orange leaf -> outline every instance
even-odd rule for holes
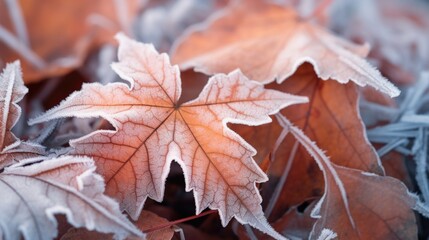
[[[122,207],[135,219],[139,216],[145,200],[148,196],[158,201],[163,199],[165,182],[172,160],[178,161],[184,172],[187,191],[194,190],[197,214],[207,207],[219,210],[221,219],[224,226],[234,217],[242,223],[247,223],[277,238],[282,238],[267,223],[260,205],[262,200],[254,183],[266,181],[267,177],[254,161],[255,150],[240,137],[225,126],[229,122],[253,125],[265,124],[271,120],[268,115],[278,112],[280,108],[293,104],[307,102],[306,98],[291,95],[272,90],[265,90],[260,83],[248,80],[241,72],[235,71],[227,75],[221,74],[212,77],[197,98],[183,104],[177,104],[181,93],[181,83],[178,66],[170,66],[168,55],[157,53],[153,46],[139,43],[131,40],[123,35],[117,35],[120,42],[118,57],[120,62],[113,64],[113,68],[130,86],[123,83],[114,83],[103,86],[95,83],[84,85],[82,90],[73,94],[59,105],[33,121],[33,123],[69,116],[86,117],[95,117],[100,116],[110,121],[116,129],[115,131],[101,130],[71,142],[75,154],[91,156],[95,158],[100,172],[105,176],[107,183],[107,192],[120,201]]]
[[[300,19],[293,9],[273,4],[269,4],[264,1],[254,1],[243,3],[237,1],[223,11],[216,14],[203,24],[192,28],[176,43],[173,53],[173,62],[180,64],[182,69],[193,68],[208,74],[221,73],[226,73],[237,68],[252,79],[265,83],[272,82],[275,78],[280,83],[293,74],[302,63],[309,62],[313,65],[319,77],[323,79],[333,79],[345,84],[350,80],[361,86],[369,85],[393,97],[399,95],[400,91],[364,60],[360,56],[365,56],[368,51],[367,46],[359,46],[337,37],[322,28],[307,21]]]

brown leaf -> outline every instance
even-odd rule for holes
[[[14,1],[0,1],[0,68],[3,62],[9,62],[17,59],[21,60],[26,83],[38,81],[44,78],[62,75],[82,65],[89,50],[94,46],[113,41],[113,35],[120,30],[126,31],[138,9],[138,0],[133,0],[124,2],[96,0],[90,2],[83,0],[47,0],[42,3],[36,0],[16,1],[17,6],[7,7],[6,2],[16,2]],[[26,39],[20,38],[19,32],[15,26],[17,19],[11,20],[14,16],[20,15],[21,11],[24,25],[19,30],[26,32]],[[114,3],[119,2],[121,7]]]
[[[291,106],[281,111],[293,124],[302,129],[307,136],[316,141],[319,147],[324,149],[333,162],[338,165],[383,175],[383,170],[380,164],[378,156],[366,137],[365,128],[361,122],[358,107],[358,94],[356,88],[353,84],[341,84],[334,81],[324,81],[318,78],[310,64],[301,66],[291,78],[279,85],[274,84],[269,86],[282,91],[309,97],[309,104]],[[292,136],[288,135],[280,145],[275,154],[275,159],[268,174],[281,180],[282,175],[287,174],[285,185],[281,188],[279,198],[271,218],[276,219],[290,207],[298,204],[311,197],[323,195],[323,179],[318,167],[304,148],[298,145],[296,141]],[[275,141],[281,130],[278,125],[261,125],[255,131],[254,136],[246,139],[261,152],[271,151]],[[266,186],[269,190],[263,190],[263,196],[266,200],[272,194],[274,181],[270,181]],[[234,130],[240,133],[251,130],[234,126]],[[291,164],[289,171],[284,172],[288,165]]]
[[[412,209],[418,209],[420,204],[417,197],[409,193],[405,185],[396,179],[335,165],[331,163],[329,159],[321,149],[298,129],[289,122],[285,117],[278,115],[279,120],[285,128],[289,130],[292,134],[305,148],[314,159],[324,174],[325,186],[325,193],[312,211],[311,216],[318,218],[310,235],[310,239],[318,239],[328,232],[336,235],[340,239],[417,239],[417,227]]]
[[[415,216],[412,210],[416,203],[415,199],[409,194],[404,184],[394,178],[381,176],[343,167],[334,166],[346,190],[351,215],[353,219],[354,223],[350,222],[346,212],[341,206],[341,199],[336,196],[330,196],[321,207],[320,212],[322,217],[315,225],[314,230],[315,238],[322,228],[331,229],[338,234],[339,239],[417,239],[417,228]]]
[[[314,67],[319,77],[324,80],[333,79],[344,84],[351,80],[361,86],[369,85],[393,97],[399,95],[400,91],[364,60],[359,56],[365,56],[368,51],[367,46],[359,46],[337,37],[320,27],[300,18],[293,9],[283,7],[263,1],[252,1],[244,3],[237,1],[221,12],[219,12],[203,24],[192,28],[177,42],[172,55],[174,63],[179,63],[182,69],[194,68],[207,74],[226,73],[238,68],[251,79],[270,84],[275,79],[280,83],[293,74],[299,66],[305,62],[310,62]]]
[[[298,70],[297,73],[275,89],[290,93],[309,97],[309,104],[295,105],[281,111],[293,124],[302,129],[307,136],[316,141],[319,147],[325,150],[335,164],[347,167],[380,174],[384,174],[378,157],[374,149],[366,138],[366,130],[360,118],[358,106],[358,93],[354,84],[340,84],[334,81],[324,81],[318,78],[311,66],[305,65]]]

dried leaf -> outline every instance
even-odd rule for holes
[[[207,74],[224,73],[239,68],[252,79],[265,83],[271,82],[275,79],[280,83],[293,74],[302,63],[308,62],[313,65],[319,77],[323,79],[333,79],[345,84],[350,80],[361,86],[369,85],[393,97],[399,95],[400,91],[364,60],[359,56],[365,56],[368,51],[367,46],[359,46],[337,37],[320,27],[302,19],[290,8],[286,8],[273,4],[269,4],[263,1],[254,1],[244,4],[238,1],[222,12],[215,15],[203,24],[192,28],[177,42],[173,54],[173,63],[179,63],[182,69],[194,68]]]
[[[303,96],[308,96],[310,104],[293,106],[289,108],[282,110],[282,114],[286,116],[293,124],[302,129],[306,135],[317,142],[318,146],[325,150],[331,158],[334,163],[338,165],[362,170],[379,174],[384,174],[378,157],[374,149],[367,139],[365,128],[361,120],[358,105],[358,93],[356,87],[352,84],[340,84],[334,81],[323,81],[319,79],[309,65],[304,65],[289,79],[275,89]]]
[[[307,136],[316,141],[319,147],[325,150],[335,164],[364,171],[383,175],[384,172],[377,154],[367,139],[365,129],[361,121],[358,109],[358,92],[353,84],[341,84],[334,81],[324,81],[318,78],[310,65],[305,63],[291,78],[279,85],[268,85],[278,90],[308,97],[310,104],[291,106],[281,111],[293,124],[302,129]],[[284,186],[278,189],[279,198],[272,207],[272,220],[280,217],[289,207],[299,204],[308,198],[319,196],[323,194],[323,179],[318,167],[304,148],[298,145],[293,137],[288,135],[283,141],[279,143],[278,150],[274,152],[275,160],[270,169],[269,175],[279,178],[278,183],[284,177]],[[274,144],[281,131],[277,124],[258,126],[253,135],[245,138],[257,149],[262,152],[273,151]],[[263,192],[264,200],[273,194],[272,184],[276,181],[270,181]],[[233,129],[240,133],[251,130],[235,127]]]
[[[55,214],[65,214],[69,223],[76,227],[83,227],[106,233],[114,233],[116,238],[121,239],[129,235],[144,236],[127,219],[120,211],[117,203],[103,194],[104,190],[104,184],[101,177],[94,173],[95,168],[92,159],[67,156],[44,161],[39,163],[34,162],[28,167],[29,159],[25,165],[14,165],[5,169],[0,175],[0,189],[2,196],[0,206],[2,214],[0,218],[0,235],[7,239],[20,239],[21,234],[26,239],[53,239],[57,234]]]
[[[415,196],[410,194],[404,184],[394,178],[382,176],[349,168],[341,167],[331,163],[329,159],[320,148],[285,118],[280,116],[279,120],[294,136],[305,148],[318,164],[324,174],[325,184],[325,193],[312,212],[312,216],[319,219],[315,224],[310,235],[310,239],[318,239],[318,236],[323,236],[323,229],[329,229],[336,233],[339,239],[417,239],[417,231],[414,214],[412,209],[416,208],[417,202]]]
[[[157,53],[153,46],[139,43],[131,40],[123,35],[117,35],[120,42],[119,53],[119,62],[113,64],[113,69],[125,80],[129,81],[131,86],[121,83],[114,83],[103,86],[95,83],[84,85],[82,90],[73,94],[59,105],[31,122],[36,123],[62,117],[95,117],[100,116],[108,120],[117,130],[100,130],[72,142],[74,154],[87,155],[95,158],[100,172],[105,176],[107,183],[107,192],[120,201],[122,207],[135,219],[139,216],[144,202],[148,196],[158,201],[163,199],[165,182],[172,160],[178,161],[184,171],[187,191],[194,190],[197,214],[208,207],[219,210],[221,219],[224,226],[234,217],[242,223],[247,223],[277,238],[282,238],[268,224],[263,214],[260,204],[262,200],[255,186],[256,182],[266,181],[267,177],[255,163],[252,158],[256,151],[236,134],[226,127],[226,123],[231,122],[252,125],[259,125],[270,121],[268,114],[273,114],[281,108],[293,104],[306,102],[306,98],[291,95],[272,90],[265,90],[261,84],[248,80],[239,70],[226,75],[220,74],[211,78],[197,99],[181,104],[177,104],[181,93],[181,83],[178,66],[171,66],[167,55]]]
[[[17,122],[21,114],[21,109],[18,104],[29,90],[23,84],[22,75],[19,62],[17,61],[7,65],[0,76],[0,114],[1,118],[0,127],[0,169],[1,169],[15,161],[43,154],[44,150],[43,147],[33,143],[21,142],[11,131]]]
[[[352,169],[334,166],[346,190],[350,209],[350,213],[354,221],[354,225],[348,221],[348,217],[344,210],[340,208],[339,198],[335,196],[330,196],[321,206],[320,211],[322,218],[316,222],[313,231],[313,236],[319,234],[322,228],[329,228],[334,230],[338,235],[339,239],[417,239],[417,228],[415,216],[412,210],[416,204],[415,198],[409,194],[404,184],[395,178],[381,176]]]

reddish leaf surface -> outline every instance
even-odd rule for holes
[[[95,45],[112,41],[115,33],[120,30],[129,27],[132,19],[138,9],[138,1],[128,1],[124,2],[95,0],[90,2],[83,0],[65,0],[61,1],[49,0],[42,3],[33,0],[17,1],[17,6],[8,8],[6,3],[16,1],[0,1],[0,25],[3,29],[0,33],[0,68],[5,63],[20,59],[22,63],[26,83],[38,81],[44,78],[62,75],[81,65],[90,49]],[[21,13],[24,22],[23,31],[27,33],[27,41],[20,38],[18,30],[11,20],[15,15]],[[115,2],[120,3],[119,7]]]
[[[18,104],[29,90],[24,86],[19,61],[7,65],[0,76],[0,118],[1,116],[0,125],[0,169],[16,161],[27,158],[37,156],[45,151],[42,147],[36,144],[22,142],[12,133],[12,129],[17,122],[21,114],[21,109]]]
[[[274,84],[269,86],[282,91],[309,97],[309,104],[291,106],[281,111],[293,124],[302,129],[307,136],[316,141],[319,147],[324,149],[333,162],[338,165],[383,175],[383,170],[380,164],[377,154],[366,138],[365,129],[360,119],[358,107],[358,92],[353,84],[341,84],[334,81],[324,81],[318,78],[310,64],[301,66],[291,78],[279,85]],[[272,164],[269,174],[281,181],[282,175],[286,182],[279,192],[279,199],[272,211],[274,220],[279,217],[290,207],[299,204],[308,198],[323,195],[323,179],[318,167],[304,148],[298,145],[296,141],[292,136],[288,135],[281,143],[275,154],[275,160]],[[246,127],[233,126],[235,130],[244,135],[247,140],[261,152],[269,152],[273,151],[274,144],[281,131],[280,127],[275,124],[259,126],[253,133]],[[267,199],[274,192],[270,181],[262,195]]]
[[[113,65],[114,70],[125,80],[129,81],[131,86],[121,83],[114,83],[103,86],[99,84],[85,84],[82,90],[73,94],[58,106],[32,122],[41,122],[56,118],[73,116],[82,117],[94,117],[101,116],[111,122],[116,129],[115,131],[100,130],[70,143],[74,148],[74,154],[81,154],[95,157],[100,172],[104,175],[107,181],[107,192],[120,201],[122,207],[135,219],[139,216],[144,202],[148,196],[158,201],[162,200],[164,192],[164,185],[172,160],[178,161],[184,171],[187,191],[194,190],[197,214],[207,207],[219,210],[222,222],[224,226],[234,217],[243,223],[247,223],[277,238],[282,238],[268,224],[263,214],[260,204],[262,200],[254,183],[266,181],[267,177],[255,163],[252,157],[255,153],[254,149],[235,133],[226,127],[227,122],[257,125],[271,121],[268,114],[276,113],[279,109],[292,104],[306,102],[306,98],[291,95],[272,90],[265,90],[261,84],[247,79],[238,70],[226,75],[221,74],[213,76],[197,98],[181,105],[177,104],[181,93],[181,83],[178,66],[171,66],[167,55],[157,53],[153,46],[135,42],[122,35],[117,35],[120,42],[119,53],[119,62]]]
[[[210,74],[219,73],[226,73],[235,69],[239,68],[252,79],[267,83],[271,82],[275,79],[280,82],[292,75],[302,63],[309,62],[314,66],[319,77],[323,79],[334,79],[342,83],[346,83],[350,80],[361,86],[369,85],[391,96],[399,96],[399,90],[383,77],[360,56],[366,56],[368,50],[367,46],[358,46],[335,36],[320,27],[300,18],[293,9],[283,7],[263,1],[254,1],[243,3],[239,1],[214,16],[203,24],[190,29],[177,43],[172,55],[174,63],[179,63],[182,69],[186,69],[194,67],[199,71]]]
[[[282,113],[295,125],[303,129],[307,136],[316,141],[319,147],[325,150],[335,164],[379,174],[383,173],[378,157],[374,149],[366,138],[366,130],[361,120],[358,105],[358,94],[356,86],[352,84],[340,84],[335,81],[324,81],[318,78],[310,65],[305,65],[299,69],[295,75],[276,88],[282,91],[309,97],[309,104],[293,106],[289,108],[282,110]]]

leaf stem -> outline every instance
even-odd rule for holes
[[[184,218],[169,222],[168,223],[159,225],[148,229],[142,230],[143,232],[147,233],[159,230],[165,228],[185,222],[193,220],[211,214],[219,212],[216,210],[208,210],[208,211],[201,213],[200,214]]]

